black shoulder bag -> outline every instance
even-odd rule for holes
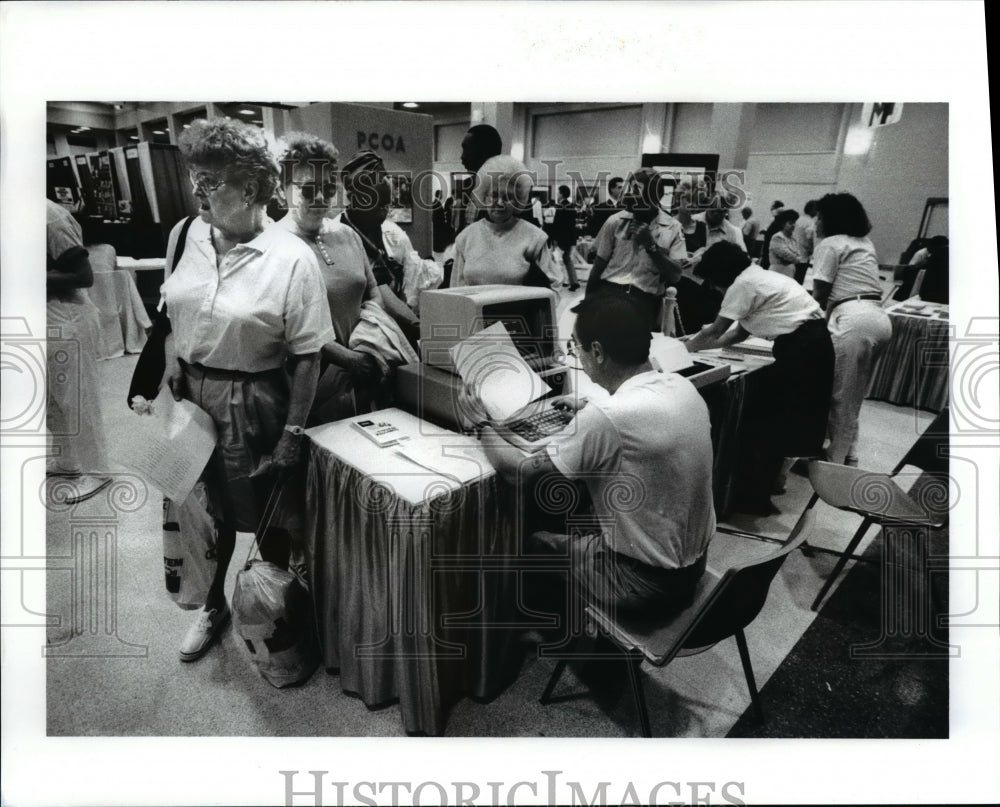
[[[135,367],[127,396],[126,403],[130,408],[134,397],[141,396],[149,400],[154,399],[158,393],[165,369],[165,340],[172,331],[165,304],[156,314],[145,344]],[[189,217],[183,224],[174,253],[171,270],[175,270],[183,254],[189,228],[196,217]]]

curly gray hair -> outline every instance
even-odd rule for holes
[[[259,186],[254,202],[265,206],[272,198],[278,186],[280,172],[278,163],[268,143],[263,130],[241,121],[225,118],[216,118],[209,120],[195,120],[180,137],[178,144],[182,155],[188,165],[218,170],[255,180]]]

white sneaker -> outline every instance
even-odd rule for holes
[[[65,504],[76,504],[84,501],[92,497],[110,484],[112,480],[111,477],[94,475],[68,476],[67,481],[72,480],[74,492],[65,498]]]
[[[184,662],[192,662],[204,655],[227,622],[230,620],[231,612],[227,602],[222,611],[215,609],[208,611],[203,609],[199,612],[196,620],[189,629],[182,643],[180,650],[180,659]]]

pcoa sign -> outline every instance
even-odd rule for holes
[[[366,147],[373,150],[380,149],[387,152],[401,153],[405,153],[405,145],[402,136],[397,136],[390,134],[381,134],[374,132],[367,133],[358,129],[357,134],[357,147],[360,149]]]

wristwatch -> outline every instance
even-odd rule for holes
[[[305,434],[305,430],[302,426],[285,424],[283,428],[286,431],[296,436],[301,436]]]

